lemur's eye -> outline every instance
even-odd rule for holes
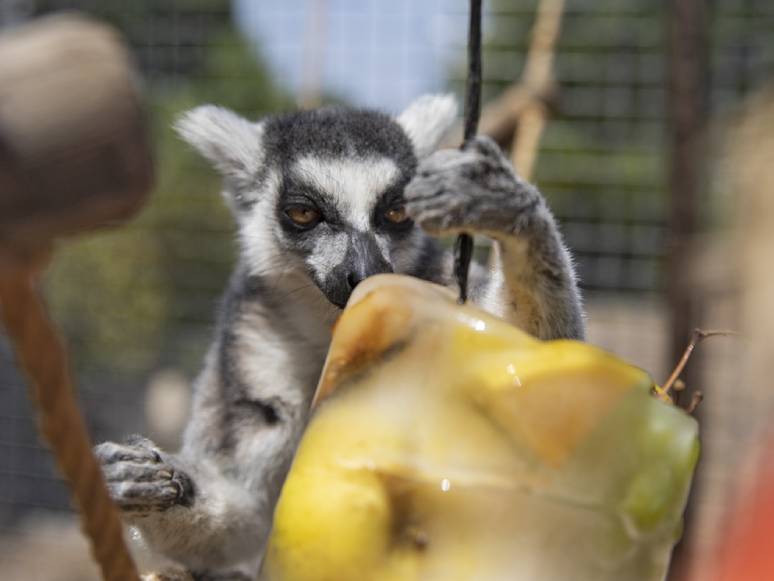
[[[291,206],[285,210],[286,215],[297,225],[309,227],[320,221],[321,215],[317,209],[309,206]]]
[[[389,209],[385,214],[385,218],[390,222],[396,224],[402,223],[407,220],[408,216],[406,212],[405,206],[400,206]]]

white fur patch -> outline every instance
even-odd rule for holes
[[[263,155],[262,138],[263,128],[260,123],[252,123],[230,110],[212,105],[205,105],[193,109],[181,115],[174,124],[174,128],[182,138],[196,149],[200,154],[213,163],[217,170],[224,176],[243,180],[254,176],[262,161]]]
[[[457,104],[455,98],[451,95],[425,95],[418,98],[412,103],[397,117],[397,121],[402,127],[413,144],[415,152],[418,158],[422,159],[434,151],[447,131],[453,123],[457,114]]]
[[[296,264],[289,255],[281,254],[275,242],[273,231],[276,221],[273,214],[273,208],[275,203],[280,181],[279,173],[275,170],[270,170],[263,181],[261,190],[256,191],[257,204],[248,211],[235,213],[239,228],[238,233],[243,256],[252,274],[263,275],[270,273],[276,277],[281,277],[293,270]]]
[[[348,235],[344,232],[338,232],[336,233],[319,237],[316,242],[312,252],[306,259],[307,264],[318,273],[323,275],[328,274],[337,266],[342,263],[346,255],[348,247]]]
[[[390,252],[391,242],[389,238],[383,235],[379,234],[375,234],[375,240],[381,254],[384,259],[388,262],[390,261]]]
[[[355,159],[323,158],[309,156],[299,159],[293,166],[293,171],[299,178],[329,195],[351,225],[364,232],[371,229],[370,220],[375,205],[379,197],[395,180],[399,174],[399,170],[394,161],[387,158],[377,158],[361,160]]]

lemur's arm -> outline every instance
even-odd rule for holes
[[[95,451],[102,464],[111,495],[121,511],[124,522],[138,529],[144,541],[152,551],[170,559],[197,573],[209,573],[214,569],[257,560],[270,528],[273,503],[267,495],[253,494],[242,484],[232,480],[215,467],[208,466],[207,461],[189,463],[179,456],[166,454],[145,438],[132,437],[124,445],[108,442],[97,446]]]
[[[507,319],[539,338],[584,338],[584,325],[581,302],[571,259],[544,198],[536,188],[519,178],[497,145],[490,138],[478,137],[463,150],[440,150],[420,162],[417,174],[407,188],[405,194],[408,214],[429,233],[440,235],[456,234],[463,231],[489,236],[495,242],[493,262],[484,280],[471,280],[472,299],[481,306]]]

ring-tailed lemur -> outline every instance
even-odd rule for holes
[[[369,110],[329,108],[280,115],[252,123],[225,109],[206,105],[184,114],[176,126],[181,136],[209,160],[223,176],[225,197],[237,220],[241,256],[223,300],[216,336],[196,385],[191,417],[180,453],[168,455],[146,439],[136,438],[122,444],[106,443],[96,447],[112,493],[128,524],[134,525],[150,547],[196,572],[210,572],[260,559],[271,525],[273,509],[307,419],[311,400],[331,337],[331,326],[356,284],[373,273],[401,272],[451,286],[452,257],[432,236],[465,231],[489,236],[497,248],[491,269],[475,265],[471,273],[471,300],[542,338],[583,337],[581,306],[571,260],[545,201],[536,188],[520,179],[496,145],[486,137],[474,140],[464,150],[433,151],[456,116],[456,103],[450,96],[424,96],[395,118]]]

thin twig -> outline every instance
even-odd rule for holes
[[[680,375],[683,371],[695,348],[700,342],[707,338],[715,336],[727,336],[737,334],[733,331],[727,330],[703,330],[698,328],[693,331],[691,339],[682,356],[670,375],[660,390],[663,395],[668,396],[670,391],[674,386]]]

